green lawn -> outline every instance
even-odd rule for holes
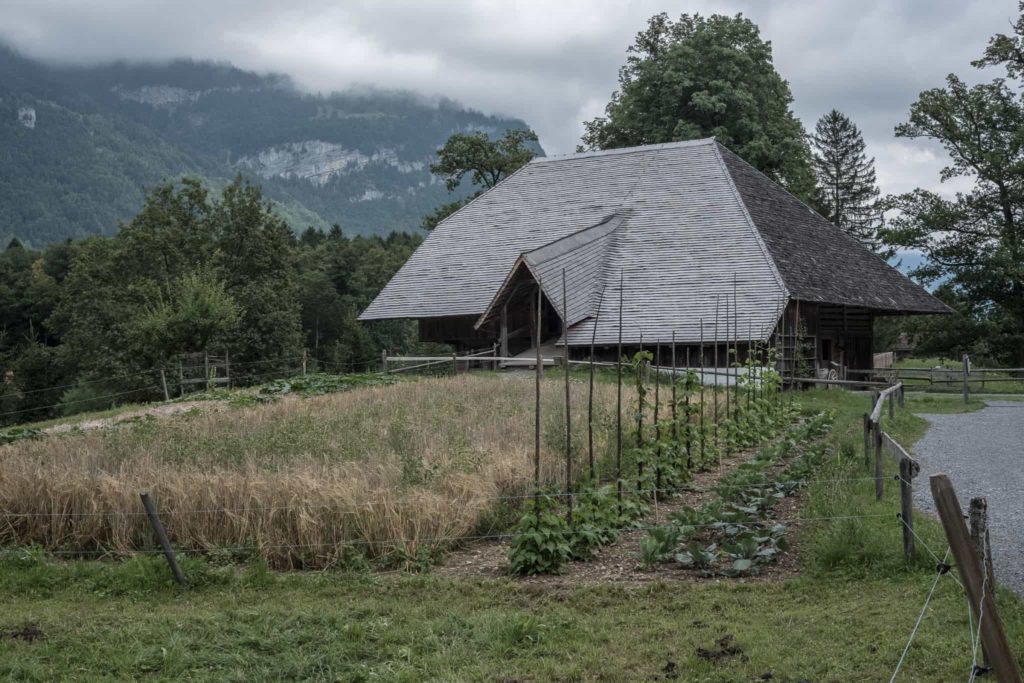
[[[884,499],[877,503],[863,461],[860,418],[869,407],[868,395],[820,390],[799,396],[804,409],[830,408],[837,412],[834,455],[804,494],[803,518],[852,517],[805,525],[798,537],[802,573],[789,579],[714,580],[572,586],[506,579],[472,580],[398,574],[374,575],[340,572],[271,573],[257,563],[242,568],[189,558],[185,566],[193,586],[183,592],[171,586],[163,560],[149,556],[121,563],[55,562],[34,554],[12,555],[0,562],[0,632],[0,677],[15,680],[87,680],[144,678],[157,680],[520,681],[885,681],[890,677],[935,575],[931,558],[922,547],[919,561],[907,567],[902,558],[897,494],[889,479]],[[942,579],[898,681],[966,680],[970,667],[967,617],[962,590],[949,578]],[[1019,600],[1001,593],[999,603],[1012,644],[1024,643],[1024,608]],[[925,422],[905,411],[883,427],[908,446],[923,433]],[[908,397],[908,410],[931,412],[977,409],[979,402],[964,407],[956,397]],[[940,554],[946,548],[938,525],[919,516],[917,531]],[[37,625],[43,637],[30,641],[10,634],[27,625]]]

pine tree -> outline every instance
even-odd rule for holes
[[[846,115],[834,109],[818,120],[814,133],[811,137],[814,168],[820,192],[819,204],[826,218],[870,249],[885,256],[890,255],[878,239],[877,233],[881,223],[881,212],[876,205],[879,194],[874,167],[874,158],[867,158],[863,138],[858,128]]]

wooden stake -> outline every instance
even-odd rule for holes
[[[165,401],[169,401],[170,400],[165,371],[162,367],[160,371],[161,382]]]
[[[542,315],[542,290],[540,281],[538,279],[537,286],[536,314],[535,327],[535,441],[534,476],[535,493],[534,498],[535,511],[539,520],[540,514],[539,500],[540,492],[541,429],[541,391],[542,369],[541,341],[542,337],[541,329]]]
[[[636,432],[637,460],[637,492],[642,491],[643,464],[643,456],[640,454],[643,447],[643,419],[644,409],[642,396],[638,395],[637,423]],[[637,380],[642,387],[644,382],[643,335],[641,331],[639,346],[639,364],[637,368]]]
[[[565,431],[566,485],[565,491],[567,499],[567,522],[572,527],[573,501],[571,435],[570,390],[570,372],[568,334],[568,301],[565,268],[562,272],[563,298],[563,341],[565,354],[564,359],[565,417]]]
[[[905,559],[908,563],[914,560],[916,551],[913,527],[913,489],[912,480],[918,474],[916,464],[911,458],[901,456],[899,462],[901,505],[901,517],[904,525],[903,532],[903,542]]]
[[[152,527],[157,536],[163,552],[176,582],[180,585],[184,585],[186,581],[185,577],[180,567],[177,562],[175,554],[165,530],[160,520],[154,503],[148,491],[141,491],[140,496],[146,513]]]
[[[874,424],[873,429],[875,456],[875,485],[876,501],[881,499],[884,493],[884,481],[882,445],[882,432],[880,424]]]
[[[966,405],[969,401],[969,363],[970,363],[968,354],[963,354],[963,400]]]
[[[622,512],[622,471],[621,467],[622,449],[622,366],[623,359],[622,354],[622,329],[624,286],[623,270],[620,270],[620,297],[618,315],[618,342],[617,351],[618,355],[616,364],[617,372],[617,404],[616,427],[616,477],[617,499],[619,503],[618,509],[620,516]]]
[[[660,341],[656,344],[655,359],[655,393],[653,413],[653,419],[655,430],[655,490],[654,495],[656,500],[662,485],[661,455],[662,451],[660,436],[659,411],[660,391],[660,360],[661,346]]]
[[[869,413],[865,412],[863,415],[863,430],[864,452],[864,465],[867,469],[870,465],[871,446],[872,444],[871,437],[871,423]]]
[[[603,301],[604,289],[602,288],[599,298],[593,326],[590,347],[589,382],[588,405],[588,452],[590,476],[591,482],[596,485],[597,482],[596,477],[593,444],[593,409],[594,387],[594,366],[595,342],[601,308]]]
[[[685,437],[686,463],[687,470],[691,469],[692,461],[692,439],[690,419],[690,397],[691,385],[689,385],[690,369],[690,350],[688,344],[686,347],[686,358],[685,365],[686,371],[684,385],[684,401]],[[676,440],[678,449],[679,445],[678,432],[677,430]]]
[[[980,626],[981,638],[989,655],[992,668],[1001,683],[1022,683],[1020,671],[1015,658],[1010,649],[994,598],[994,591],[985,583],[984,572],[975,553],[962,516],[962,510],[950,480],[945,474],[937,474],[930,477],[932,495],[971,607]]]
[[[675,465],[678,466],[680,450],[679,448],[680,444],[678,422],[677,397],[676,362],[676,354],[675,331],[673,331],[671,338],[671,419],[673,427],[673,438],[675,458]]]
[[[705,421],[704,370],[705,356],[704,341],[703,318],[701,317],[699,322],[700,336],[699,355],[700,353],[700,394],[699,398],[700,406],[699,426],[700,430],[700,460],[703,465],[705,458],[705,443],[706,439],[705,430]]]
[[[714,410],[713,434],[716,458],[720,463],[721,456],[720,452],[719,431],[719,409],[717,397],[718,393],[719,364],[718,359],[719,331],[719,296],[716,294],[714,352],[713,357],[715,384],[713,392]]]
[[[987,582],[988,590],[994,591],[995,582],[993,570],[990,539],[988,530],[987,509],[987,499],[983,497],[975,497],[970,499],[969,506],[970,536],[977,558],[985,573],[984,578]],[[983,645],[983,660],[986,666],[991,666],[987,650]]]

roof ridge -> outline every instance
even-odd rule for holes
[[[720,148],[724,147],[720,142],[714,145],[715,156],[721,171],[724,175],[734,197],[757,244],[765,258],[772,273],[783,291],[783,301],[788,300],[791,293],[763,237],[759,228],[750,213],[747,206],[723,157]]]
[[[606,156],[651,151],[665,149],[670,149],[705,145],[709,145],[717,141],[715,137],[688,140],[608,149],[604,150],[595,150],[540,157],[534,157],[527,165],[532,165],[557,161],[563,161],[591,157]]]

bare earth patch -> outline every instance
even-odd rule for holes
[[[737,577],[718,574],[708,577],[671,561],[646,568],[640,566],[640,542],[648,533],[648,528],[666,523],[671,513],[684,507],[696,507],[718,495],[713,489],[724,476],[752,458],[758,449],[751,449],[722,460],[721,464],[695,473],[688,487],[670,498],[652,503],[650,512],[639,521],[640,529],[622,530],[614,543],[596,549],[592,559],[568,563],[561,574],[521,577],[516,580],[529,584],[555,586],[622,582],[635,583],[670,580],[681,581],[716,580],[743,583],[754,581],[774,581],[797,574],[799,566],[799,550],[796,543],[797,533],[787,534],[789,549],[781,553],[770,563],[761,567],[759,573]],[[484,539],[471,542],[447,555],[442,564],[432,570],[440,576],[467,578],[496,578],[508,576],[508,554],[510,543],[508,539]],[[780,523],[794,528],[801,509],[800,493],[777,502],[765,523],[769,525]],[[779,473],[798,455],[798,451],[775,463],[764,472],[770,477]],[[695,538],[705,540],[699,532]]]
[[[90,431],[107,428],[148,416],[158,417],[165,417],[188,412],[201,407],[216,410],[223,406],[224,401],[215,401],[203,400],[165,404],[138,410],[125,412],[109,417],[92,419],[79,422],[60,424],[45,428],[41,430],[47,435],[69,433],[75,431]]]

